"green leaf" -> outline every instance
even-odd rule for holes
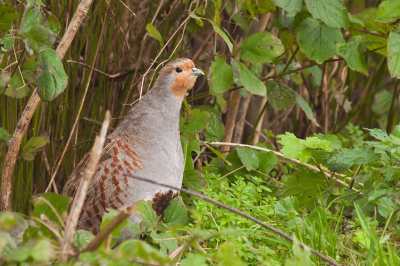
[[[22,155],[23,160],[32,161],[34,160],[35,153],[36,155],[37,150],[45,146],[49,141],[48,136],[36,136],[29,139],[23,148]]]
[[[55,35],[49,27],[45,25],[45,21],[44,17],[37,8],[28,5],[25,10],[24,16],[21,21],[21,25],[20,30],[25,43],[26,49],[31,56],[35,52],[40,52],[53,45],[55,41]]]
[[[38,93],[42,100],[47,101],[51,101],[61,93],[65,90],[68,82],[68,77],[66,74],[61,61],[58,55],[54,50],[49,48],[44,51],[39,53],[37,57],[37,64],[38,74],[36,78],[36,82],[38,89]]]
[[[299,203],[297,198],[289,196],[281,199],[275,203],[275,214],[283,218],[290,219],[298,215],[299,215]]]
[[[254,94],[264,96],[266,95],[266,89],[265,84],[256,77],[243,63],[240,63],[240,75],[241,81],[244,87],[249,91]]]
[[[33,261],[37,264],[49,264],[52,257],[55,257],[55,253],[52,246],[51,242],[46,239],[40,238],[35,241],[26,242],[19,246],[15,249],[10,252],[6,257],[7,261],[12,261],[21,262],[28,261],[32,262]]]
[[[134,211],[142,220],[140,226],[142,227],[140,228],[145,227],[149,230],[151,230],[157,227],[158,220],[156,212],[152,209],[152,205],[151,201],[144,202],[143,200],[137,202],[134,206]]]
[[[297,93],[295,93],[296,95],[296,101],[297,103],[304,112],[309,120],[310,120],[318,127],[320,126],[317,121],[312,110],[306,101]]]
[[[240,256],[237,254],[234,242],[232,241],[227,241],[220,245],[217,252],[217,258],[219,261],[218,265],[223,266],[242,266],[246,265],[242,260]]]
[[[378,7],[377,11],[375,15],[375,19],[379,21],[392,22],[400,18],[400,1],[396,0],[386,0],[381,3]]]
[[[287,11],[286,17],[294,17],[295,15],[303,10],[303,1],[301,0],[272,0],[272,1],[276,6],[280,7],[286,11]]]
[[[60,28],[60,24],[57,18],[52,14],[48,12],[48,17],[47,17],[49,25],[50,30],[56,35],[58,35]]]
[[[12,49],[14,45],[15,39],[16,37],[9,34],[5,34],[3,38],[1,39],[0,40],[0,57],[4,54],[12,50]]]
[[[293,103],[295,99],[294,94],[292,89],[288,87],[284,84],[280,82],[272,81],[268,81],[266,84],[267,90],[268,100],[272,105],[275,108],[279,110],[284,109],[290,107]]]
[[[388,66],[392,77],[395,77],[400,79],[400,33],[393,31],[391,31],[389,35],[388,42]]]
[[[85,230],[76,230],[73,237],[73,242],[72,242],[74,246],[75,247],[79,250],[81,250],[82,249],[94,239],[94,235],[93,235],[89,232]]]
[[[269,174],[269,173],[272,169],[277,163],[278,161],[278,157],[272,152],[257,151],[258,153],[259,162],[259,166],[257,170],[265,174]],[[255,145],[259,147],[267,148],[265,144],[259,143]]]
[[[378,200],[378,210],[379,214],[383,216],[384,218],[388,218],[392,212],[395,212],[399,210],[400,208],[400,207],[393,202],[391,198],[387,197],[383,197]]]
[[[150,235],[154,242],[160,245],[160,251],[165,254],[170,254],[174,252],[178,247],[178,243],[177,241],[172,234],[164,233],[157,233],[157,232],[153,230]]]
[[[162,48],[164,46],[164,42],[162,37],[159,31],[150,23],[149,22],[146,26],[146,30],[151,37],[159,41]]]
[[[377,114],[383,115],[388,113],[390,109],[391,103],[393,99],[393,93],[386,90],[381,90],[374,95],[374,100],[372,106],[372,111]]]
[[[230,87],[232,84],[232,70],[230,66],[218,55],[216,59],[211,65],[209,71],[211,73],[211,77],[210,80],[214,91],[218,93],[223,93],[227,91]]]
[[[342,28],[347,29],[348,25],[347,13],[343,4],[341,0],[305,0],[305,3],[308,9],[315,19],[320,19],[327,25],[331,27],[338,28]]]
[[[282,197],[290,196],[294,196],[298,199],[301,206],[314,207],[313,204],[316,201],[320,191],[324,191],[327,187],[326,178],[323,174],[319,172],[315,172],[305,169],[300,171],[295,174],[290,176],[289,178],[284,184]]]
[[[192,191],[199,192],[200,192],[200,189],[204,187],[204,183],[202,177],[198,171],[194,169],[193,170],[185,171],[184,173],[183,182],[188,189]]]
[[[206,257],[200,254],[190,253],[186,253],[186,254],[185,258],[181,261],[181,266],[195,266],[193,265],[200,266],[205,266],[209,265],[206,262]]]
[[[205,128],[207,124],[207,120],[209,119],[210,115],[208,112],[202,111],[199,109],[193,109],[190,111],[190,115],[189,119],[186,124],[183,125],[183,128],[181,128],[182,134],[182,136],[189,137],[187,138],[193,137],[199,132]]]
[[[209,141],[221,141],[225,134],[225,128],[223,122],[222,122],[220,113],[216,110],[210,106],[204,105],[197,108],[203,111],[207,111],[210,115],[209,120],[208,118],[208,123],[205,130],[206,138]]]
[[[368,76],[368,72],[364,57],[364,51],[368,44],[361,35],[354,36],[346,43],[340,43],[336,44],[336,53],[345,59],[348,65],[351,69],[362,73]]]
[[[382,142],[387,141],[391,140],[390,139],[386,131],[387,130],[379,129],[371,129],[365,128],[363,129],[368,130],[370,135],[376,139],[382,141]]]
[[[58,194],[50,193],[46,193],[34,198],[33,203],[34,207],[33,212],[33,216],[39,218],[44,215],[53,223],[57,224],[61,227],[61,223],[58,218],[56,214],[62,217],[67,212],[68,208],[71,198],[63,196]],[[53,210],[54,209],[49,206],[49,202],[53,206],[57,214]]]
[[[337,43],[341,43],[345,42],[341,32],[337,30],[333,29],[329,27],[324,23],[311,18],[306,18],[301,24],[298,30],[297,35],[297,41],[302,51],[313,60],[320,64],[329,58],[335,55],[335,46]]]
[[[4,32],[9,30],[12,26],[12,24],[17,17],[16,11],[14,7],[10,5],[6,5],[2,4],[1,6],[0,4],[0,34],[4,33]]]
[[[177,225],[184,226],[188,224],[188,213],[185,205],[181,199],[180,198],[176,198],[171,201],[170,205],[166,208],[163,217],[164,221],[169,225],[167,226],[175,226]]]
[[[359,147],[352,149],[343,149],[339,150],[336,154],[330,157],[328,161],[328,166],[331,171],[337,171],[342,172],[348,169],[355,164],[365,164],[374,162],[378,160],[378,158],[375,154],[372,149],[368,148],[360,148]]]
[[[0,127],[0,139],[6,142],[7,142],[11,139],[12,139],[13,136],[10,134],[4,129]]]
[[[13,98],[19,99],[25,97],[28,93],[29,92],[29,88],[25,85],[24,84],[22,79],[20,75],[15,73],[13,77],[12,77],[8,87],[4,92],[4,94]]]
[[[309,159],[311,157],[311,153],[312,149],[306,147],[305,145],[305,141],[303,140],[298,139],[293,133],[286,132],[285,135],[278,135],[277,137],[281,139],[282,140],[276,141],[281,144],[282,144],[283,148],[282,147],[281,151],[286,158],[293,158],[297,159],[298,158],[302,163],[306,163]]]
[[[125,265],[128,261],[141,259],[148,263],[154,264],[154,262],[158,262],[158,264],[165,265],[165,264],[169,265],[169,261],[168,256],[162,253],[157,249],[151,246],[145,242],[141,240],[137,239],[131,239],[121,243],[116,249],[121,255],[123,260],[120,262]]]
[[[220,35],[227,45],[229,49],[230,52],[234,51],[233,50],[233,45],[231,41],[224,31],[223,31],[211,20],[208,21],[213,25],[214,31]]]
[[[305,142],[305,146],[308,148],[313,149],[320,149],[330,152],[334,151],[333,150],[333,146],[331,141],[321,139],[317,137],[308,137]]]
[[[355,24],[357,24],[363,27],[365,27],[364,21],[360,19],[355,16],[354,16],[350,13],[348,13],[349,22]]]
[[[275,58],[283,53],[285,49],[280,40],[268,32],[259,32],[252,35],[245,39],[240,47],[241,54],[241,58],[246,61],[249,61],[253,63],[267,63],[272,62]]]
[[[256,151],[249,147],[238,147],[237,150],[238,156],[243,164],[250,172],[250,169],[257,169],[259,166],[259,161],[258,154]]]
[[[23,77],[27,82],[34,83],[36,82],[36,69],[37,65],[35,60],[36,60],[35,56],[32,56],[26,61],[22,69],[22,75]]]

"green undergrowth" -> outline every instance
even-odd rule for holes
[[[400,124],[390,134],[378,129],[360,129],[350,125],[345,135],[319,135],[302,140],[289,133],[275,137],[283,146],[282,150],[284,158],[301,159],[296,163],[285,163],[273,153],[240,146],[223,159],[216,157],[194,175],[189,163],[185,175],[187,187],[244,212],[292,236],[301,242],[342,264],[396,265],[400,263],[399,251],[400,193],[399,188],[400,174]],[[174,199],[161,218],[151,209],[151,203],[141,202],[135,205],[135,210],[143,219],[140,226],[128,221],[112,233],[114,238],[118,238],[122,226],[141,237],[137,239],[127,240],[113,249],[114,239],[107,246],[103,244],[96,252],[85,252],[69,260],[68,264],[87,264],[98,265],[106,263],[113,265],[135,263],[197,265],[309,265],[326,263],[300,247],[296,242],[292,243],[245,218],[201,199],[181,193],[182,198]],[[59,239],[63,234],[62,225],[70,199],[56,194],[45,194],[34,198],[32,218],[21,214],[5,212],[0,215],[1,233],[0,252],[5,261],[16,264],[23,262],[45,264],[56,262]],[[77,252],[94,238],[89,232],[78,230],[75,234],[73,244]],[[103,219],[103,226],[119,212],[111,210]],[[337,183],[333,177],[341,180],[356,191]],[[278,174],[283,174],[279,181],[274,180]],[[202,124],[210,130],[216,127]],[[199,123],[196,131],[204,128]],[[269,146],[261,143],[256,148]],[[186,124],[190,129],[190,118]],[[232,168],[240,170],[232,173]],[[311,170],[310,165],[318,167]]]

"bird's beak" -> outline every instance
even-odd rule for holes
[[[204,75],[204,72],[197,68],[193,67],[192,70],[194,72],[190,73],[190,75],[194,76],[198,77],[196,76]]]

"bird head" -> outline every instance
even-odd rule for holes
[[[157,82],[158,83],[166,84],[167,89],[169,89],[173,95],[180,100],[184,100],[183,99],[188,89],[192,89],[194,85],[198,76],[204,75],[203,71],[195,67],[194,63],[190,59],[184,58],[179,58],[170,62],[164,67],[161,70]]]

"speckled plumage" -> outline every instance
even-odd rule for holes
[[[160,215],[172,199],[178,195],[177,191],[172,191],[163,187],[128,178],[123,174],[130,174],[150,179],[176,187],[181,187],[182,181],[184,164],[179,131],[179,114],[183,98],[187,90],[193,87],[197,76],[203,73],[195,68],[193,62],[188,59],[177,59],[166,65],[161,71],[152,89],[136,104],[132,108],[121,124],[108,136],[96,171],[93,177],[81,215],[79,219],[78,228],[90,231],[94,234],[98,233],[104,211],[108,208],[118,209],[131,205],[140,200],[151,201],[154,210]],[[62,193],[67,196],[74,196],[89,156],[87,153],[69,177]],[[129,217],[134,222],[139,223],[140,219],[134,214]],[[130,236],[130,232],[124,231],[121,238],[126,238]],[[181,73],[176,72],[177,67],[184,69]]]

